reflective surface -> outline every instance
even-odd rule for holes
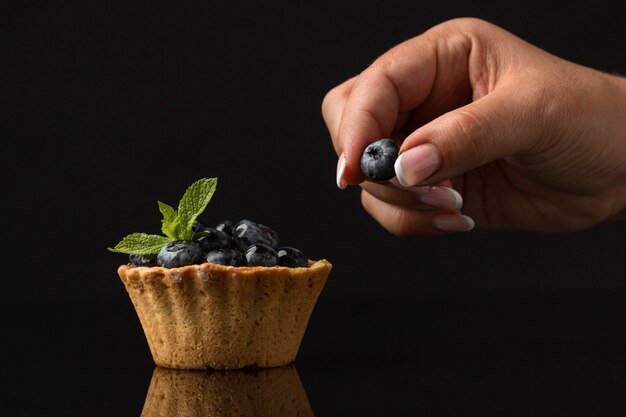
[[[291,417],[296,416],[313,417],[312,411],[294,364],[275,368],[252,370],[215,371],[209,372],[168,369],[157,367],[154,371],[141,416],[146,417],[161,416],[165,417],[186,416],[230,416],[234,417],[255,416]]]
[[[626,410],[626,337],[624,333],[626,294],[570,294],[530,295],[450,296],[425,295],[414,299],[334,299],[323,295],[313,315],[295,366],[263,371],[209,372],[174,371],[155,368],[130,302],[124,298],[113,302],[64,302],[30,305],[3,305],[0,310],[4,319],[0,402],[3,416],[99,415],[175,415],[175,410],[184,411],[181,415],[300,415],[304,416],[401,415],[568,415],[622,415]]]

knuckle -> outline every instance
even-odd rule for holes
[[[492,135],[488,134],[489,128],[489,124],[485,117],[474,111],[467,109],[462,109],[450,114],[450,120],[451,128],[449,131],[447,146],[458,152],[454,153],[461,153],[471,152],[475,156],[482,155],[489,147],[493,145]]]
[[[372,74],[376,74],[385,73],[389,72],[390,68],[393,68],[397,61],[396,52],[399,46],[396,46],[385,53],[381,55],[372,63],[368,69],[368,73]]]
[[[397,209],[395,219],[389,223],[388,230],[390,233],[397,237],[402,238],[410,237],[416,235],[416,224],[413,217],[411,212],[407,209]]]
[[[485,20],[479,18],[473,17],[461,17],[457,18],[451,19],[441,24],[443,26],[449,26],[453,28],[476,33],[486,29],[486,28],[494,26]]]
[[[336,103],[343,95],[341,91],[341,86],[336,86],[326,93],[322,101],[321,107],[323,113],[327,113],[332,105]]]
[[[347,100],[351,92],[357,77],[353,77],[329,90],[323,97],[321,106],[323,112],[327,112],[331,110],[338,105]]]

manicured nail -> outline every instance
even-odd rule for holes
[[[336,178],[336,183],[338,188],[344,190],[347,186],[347,184],[343,178],[344,172],[345,172],[346,162],[345,156],[342,154],[339,158],[337,167]]]
[[[455,214],[443,214],[432,217],[432,226],[436,229],[446,232],[464,232],[472,230],[475,226],[475,222],[469,217],[465,215]]]
[[[442,162],[440,154],[437,148],[433,144],[426,143],[410,149],[402,153],[397,159],[394,166],[397,178],[402,185],[407,186],[413,186],[418,184],[432,175],[440,167]]]
[[[446,210],[459,210],[462,208],[463,202],[462,196],[455,190],[451,188],[445,187],[433,186],[427,193],[416,195],[417,200],[434,207]]]
[[[414,193],[419,195],[428,193],[431,189],[433,187],[429,186],[419,186],[407,187],[402,185],[397,178],[398,177],[395,177],[387,181],[396,187],[400,189],[412,191]]]

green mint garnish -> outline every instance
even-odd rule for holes
[[[131,254],[146,255],[158,254],[158,253],[163,246],[173,240],[171,238],[159,235],[151,235],[143,233],[134,233],[127,236],[113,248],[109,248],[110,251],[115,252]]]
[[[196,219],[205,209],[212,197],[216,188],[217,178],[211,179],[202,179],[192,184],[186,191],[179,203],[177,221],[179,225],[178,228],[181,234],[176,237],[180,240],[187,240],[191,238],[192,228],[193,224]]]
[[[192,233],[192,227],[196,219],[205,209],[216,190],[217,178],[203,178],[189,186],[179,203],[178,210],[158,200],[159,209],[163,216],[161,231],[165,236],[134,233],[127,236],[113,248],[107,248],[113,252],[143,255],[156,255],[164,245],[175,240],[190,240]]]
[[[170,206],[164,203],[158,201],[159,208],[163,216],[162,223],[162,233],[167,236],[174,239],[180,234],[179,228],[178,216],[176,210]]]

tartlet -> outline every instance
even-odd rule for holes
[[[332,266],[327,260],[309,261],[309,267],[235,267],[206,263],[175,268],[119,266],[118,272],[134,306],[142,326],[155,363],[162,367],[182,369],[229,369],[278,367],[294,361],[314,306],[326,282]]]

